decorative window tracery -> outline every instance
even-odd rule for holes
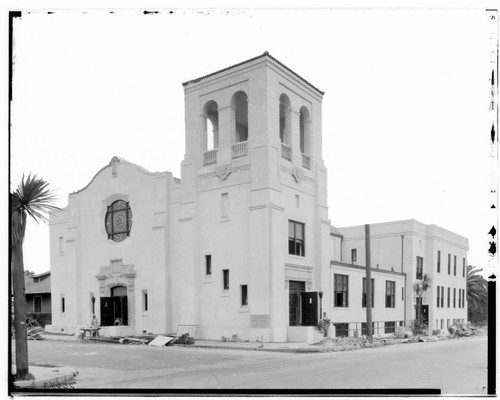
[[[123,241],[128,235],[129,237],[132,224],[132,212],[128,202],[121,200],[117,200],[108,206],[105,218],[105,225],[108,238],[114,241],[119,242]]]

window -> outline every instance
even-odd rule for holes
[[[65,313],[65,298],[63,295],[61,298],[61,313]]]
[[[228,197],[228,193],[222,193],[221,196],[221,218],[228,218],[228,203],[229,201]]]
[[[422,279],[423,275],[423,258],[417,256],[417,260],[416,275],[416,279]]]
[[[335,327],[336,337],[348,337],[348,323],[337,323],[332,325],[336,326]]]
[[[444,308],[444,287],[441,287],[441,308]]]
[[[450,289],[448,286],[447,291],[447,308],[450,308]]]
[[[244,142],[248,140],[248,97],[245,92],[241,91],[236,93],[233,97],[234,116],[235,128],[235,143]]]
[[[353,263],[357,261],[357,249],[351,249],[351,262]]]
[[[362,284],[363,288],[362,297],[362,307],[366,307],[368,305],[366,304],[367,300],[366,294],[367,289],[366,282],[366,278],[362,278]],[[374,279],[371,279],[371,307],[374,307]]]
[[[391,333],[395,333],[395,329],[396,325],[395,321],[392,321],[388,322],[386,321],[384,325],[384,333],[387,334]]]
[[[147,312],[148,310],[148,294],[147,290],[143,290],[142,293],[143,311],[143,312]]]
[[[205,255],[205,269],[206,275],[210,275],[212,274],[212,270],[211,255]]]
[[[41,313],[42,311],[42,296],[34,296],[33,299],[33,312],[36,313]]]
[[[362,323],[361,326],[361,334],[366,336],[368,334],[367,331],[367,323]],[[372,322],[372,334],[375,334],[375,324],[376,323]]]
[[[305,256],[304,233],[304,224],[290,220],[288,221],[289,231],[289,254],[294,255],[301,256]]]
[[[448,275],[451,275],[451,254],[448,254]]]
[[[453,288],[453,308],[456,308],[456,288]]]
[[[202,117],[204,121],[203,128],[204,126],[204,132],[203,145],[205,152],[213,150],[218,148],[219,142],[219,134],[218,129],[219,125],[218,116],[218,104],[214,101],[210,101],[205,105]]]
[[[462,276],[465,277],[466,264],[466,260],[467,259],[463,258],[463,267]]]
[[[299,208],[300,206],[300,197],[297,193],[295,196],[296,203],[296,207]]]
[[[279,100],[279,131],[281,142],[282,143],[290,146],[291,140],[291,106],[289,98],[285,94],[281,94]]]
[[[404,287],[402,287],[402,296],[401,300],[404,301]]]
[[[241,285],[241,306],[248,306],[248,294],[247,285]]]
[[[441,330],[444,329],[444,319],[441,319]]]
[[[454,276],[456,276],[457,268],[457,257],[455,254],[454,259]]]
[[[394,308],[395,306],[395,282],[393,281],[386,281],[386,298],[385,307],[388,308]]]
[[[63,255],[64,254],[63,241],[63,237],[59,237],[59,255]]]
[[[334,274],[334,307],[348,307],[348,276],[346,275]]]
[[[301,107],[300,111],[299,122],[300,146],[300,150],[302,154],[309,155],[310,125],[310,119],[309,112],[306,107]]]
[[[225,290],[229,290],[229,270],[227,269],[223,269],[223,289]]]
[[[132,222],[132,213],[128,202],[122,200],[118,200],[107,207],[107,212],[105,218],[105,223],[106,231],[108,235],[108,239],[118,242],[123,241],[130,233]]]
[[[462,291],[460,288],[459,290],[458,294],[459,292],[458,304],[458,308],[462,308]]]
[[[437,304],[436,302],[437,308],[439,308],[440,302],[440,286],[437,286]]]
[[[441,261],[441,251],[438,250],[437,255],[437,272],[440,273]]]

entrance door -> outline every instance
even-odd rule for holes
[[[422,322],[427,325],[429,324],[429,314],[428,310],[429,306],[427,305],[422,305]]]
[[[289,326],[296,326],[301,325],[302,320],[301,313],[302,299],[302,295],[305,291],[305,282],[295,281],[289,281]]]
[[[111,297],[100,297],[101,311],[101,326],[128,325],[128,299],[126,295],[127,291],[126,287],[118,286],[111,289]]]
[[[302,325],[307,326],[317,326],[319,321],[318,318],[318,292],[306,292],[302,294],[302,308],[303,312],[302,321]]]

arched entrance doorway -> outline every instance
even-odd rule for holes
[[[127,288],[124,286],[115,286],[110,289],[111,297],[101,297],[101,326],[128,325],[128,307]]]

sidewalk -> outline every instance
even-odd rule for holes
[[[17,390],[28,389],[42,389],[59,388],[70,387],[72,382],[79,372],[74,369],[68,367],[46,366],[33,366],[29,365],[29,371],[35,379],[22,381],[13,381],[14,386]],[[11,369],[13,376],[16,372],[16,366],[12,365]]]

